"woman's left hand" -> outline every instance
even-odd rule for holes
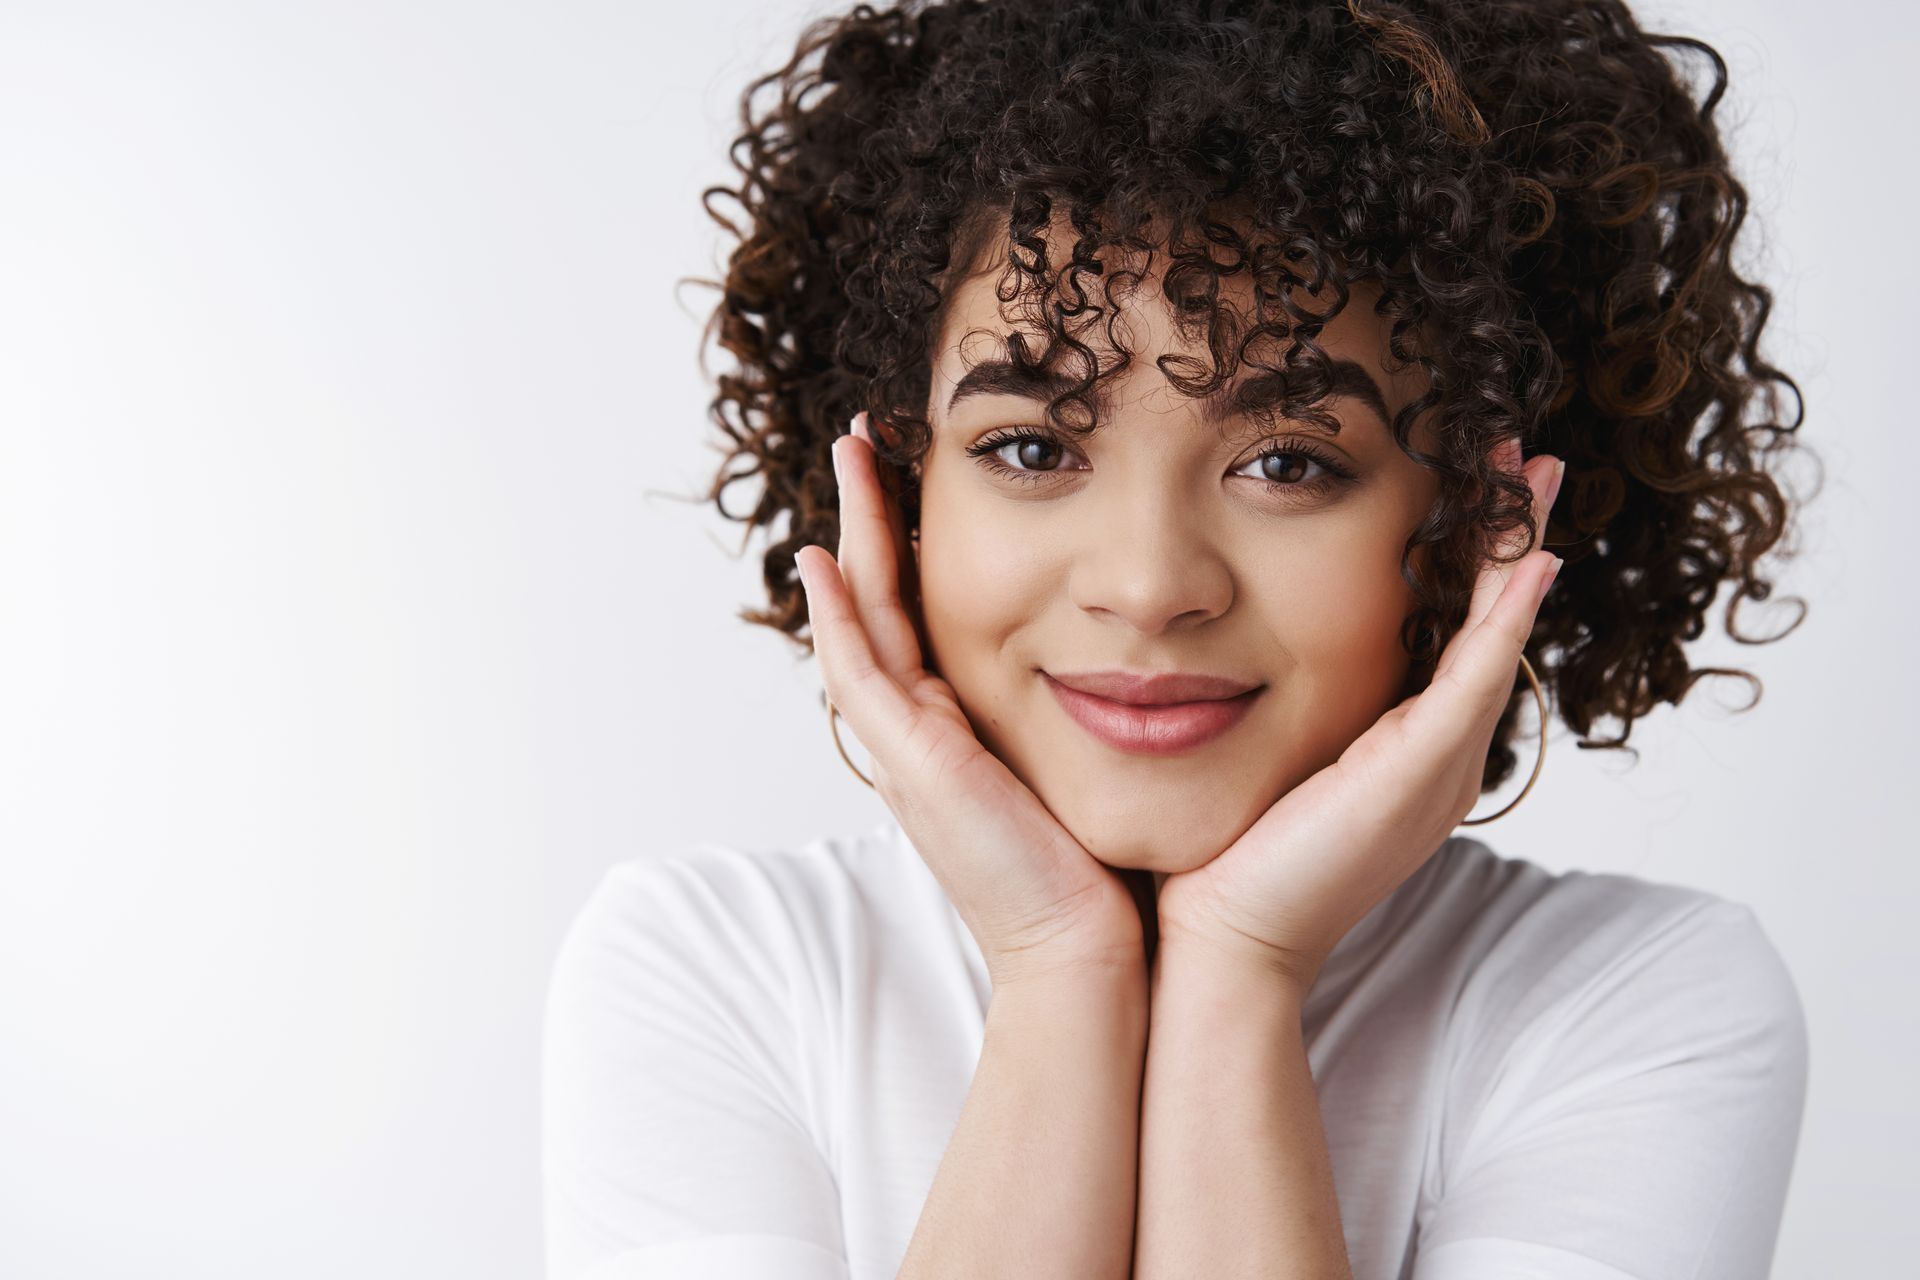
[[[1355,923],[1437,851],[1477,801],[1492,734],[1511,696],[1516,668],[1558,558],[1540,549],[1559,460],[1542,454],[1523,468],[1533,490],[1538,535],[1524,556],[1504,565],[1489,557],[1478,577],[1467,617],[1444,650],[1428,688],[1393,707],[1328,766],[1289,791],[1219,856],[1195,870],[1166,876],[1157,894],[1161,946],[1204,951],[1257,974],[1273,973],[1303,998],[1335,944]],[[1495,453],[1509,471],[1519,462],[1519,441],[1510,438]]]

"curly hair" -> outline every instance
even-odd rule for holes
[[[926,412],[949,271],[1000,260],[1000,301],[1025,298],[1050,337],[1040,354],[1011,339],[1014,360],[1078,364],[1079,384],[1047,407],[1058,428],[1091,431],[1092,386],[1110,375],[1076,334],[1112,308],[1113,274],[1093,296],[1105,246],[1167,255],[1162,288],[1213,364],[1165,355],[1157,363],[1182,393],[1205,394],[1246,364],[1286,372],[1290,415],[1311,418],[1328,385],[1317,337],[1360,280],[1378,286],[1393,359],[1424,371],[1428,388],[1392,422],[1397,445],[1441,479],[1438,499],[1409,537],[1400,567],[1417,603],[1401,630],[1415,692],[1465,618],[1479,563],[1517,527],[1536,533],[1527,484],[1487,456],[1503,437],[1568,463],[1544,541],[1567,561],[1534,626],[1527,654],[1581,748],[1623,748],[1635,719],[1716,674],[1761,683],[1737,668],[1691,668],[1683,651],[1727,580],[1726,631],[1740,643],[1764,643],[1780,635],[1756,640],[1734,630],[1739,603],[1770,596],[1760,559],[1792,551],[1790,502],[1777,473],[1805,415],[1798,386],[1757,352],[1773,295],[1735,270],[1730,254],[1748,205],[1712,119],[1728,83],[1720,54],[1695,38],[1644,33],[1621,0],[909,0],[814,21],[786,65],[748,86],[730,155],[740,183],[703,192],[704,209],[737,239],[706,334],[735,359],[710,405],[726,454],[704,500],[768,540],[762,568],[768,604],[738,614],[811,648],[794,553],[839,540],[830,442],[862,408],[892,428],[879,454],[908,519],[917,522],[917,474],[932,440]],[[1485,790],[1507,779],[1526,685],[1517,676],[1482,772]],[[1714,83],[1697,103],[1665,49],[1704,54]],[[1041,233],[1063,214],[1077,238],[1063,267],[1053,269]],[[1250,317],[1220,302],[1220,280],[1243,272],[1256,285]],[[762,484],[751,512],[729,512],[725,490],[756,475]],[[1436,453],[1416,450],[1408,435],[1423,412],[1438,424]],[[1332,310],[1302,311],[1293,290],[1330,294]],[[1794,391],[1794,421],[1780,423],[1781,387]],[[1621,722],[1617,738],[1591,736],[1602,716]],[[744,226],[715,210],[720,197],[744,211]]]

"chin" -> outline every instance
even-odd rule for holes
[[[1128,803],[1102,804],[1048,805],[1061,822],[1093,858],[1110,867],[1176,874],[1190,871],[1211,861],[1232,844],[1252,823],[1234,821],[1232,812],[1215,803],[1198,813],[1184,806],[1154,803],[1154,797],[1135,795]]]

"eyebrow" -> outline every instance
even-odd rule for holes
[[[947,404],[947,412],[966,399],[977,396],[1008,395],[1045,402],[1078,388],[1082,380],[1057,370],[1025,368],[1006,358],[991,358],[972,365],[957,382]],[[1266,369],[1203,398],[1205,420],[1216,424],[1235,414],[1257,415],[1283,402],[1289,379],[1285,373]],[[1325,399],[1347,396],[1358,400],[1374,412],[1390,431],[1392,417],[1379,384],[1363,366],[1349,359],[1333,359],[1328,362],[1330,385]]]

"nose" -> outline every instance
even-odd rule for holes
[[[1162,482],[1150,493],[1146,484],[1110,490],[1107,501],[1086,509],[1070,576],[1070,597],[1076,606],[1091,614],[1122,622],[1141,634],[1150,635],[1194,626],[1223,613],[1233,601],[1234,585],[1230,564],[1184,494]]]

